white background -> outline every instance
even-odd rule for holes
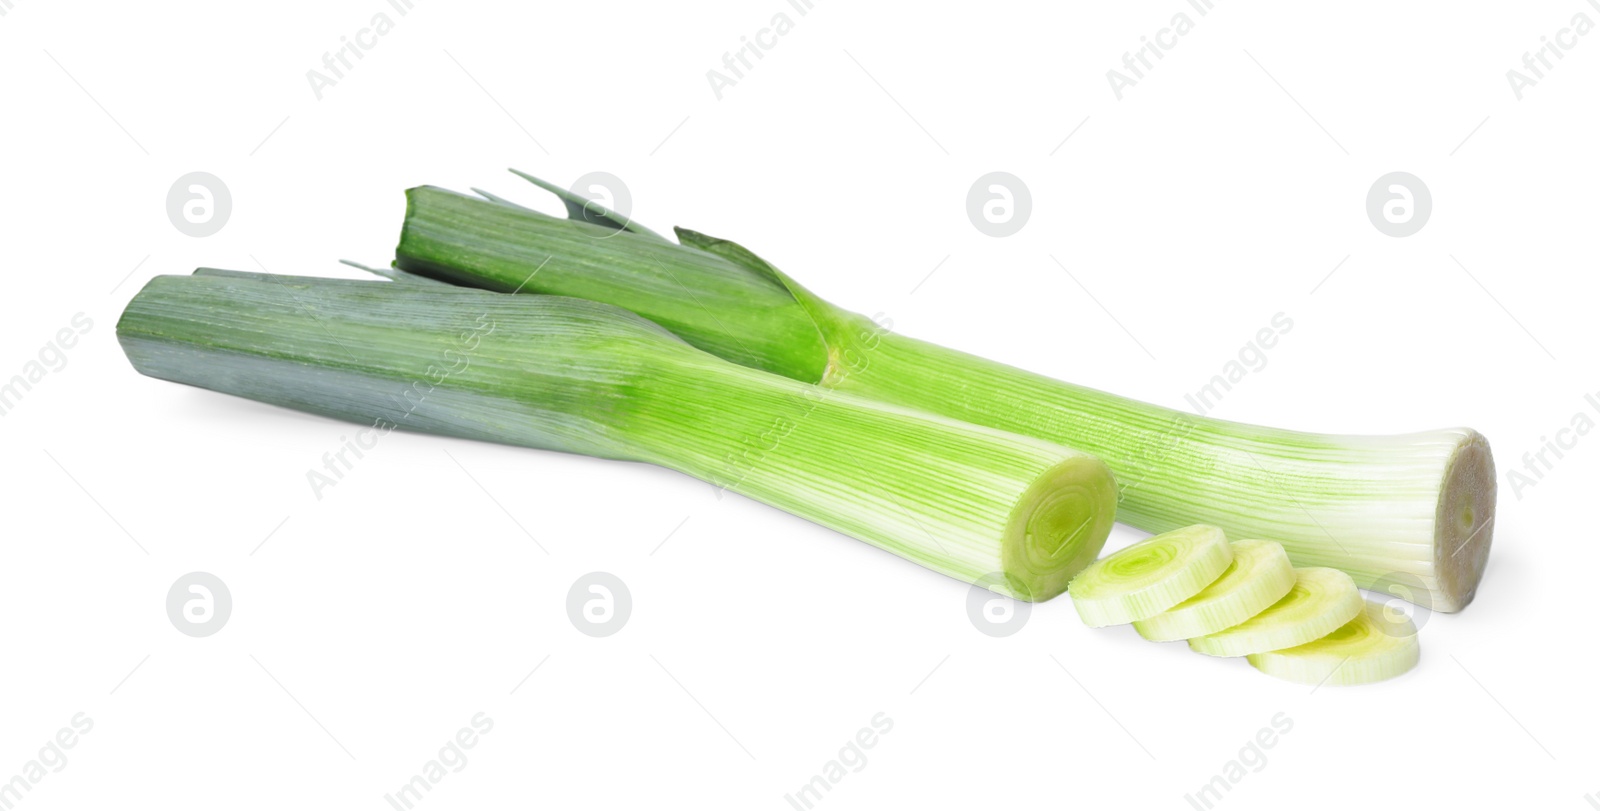
[[[385,801],[479,711],[495,725],[421,804],[424,808],[615,807],[791,808],[785,801],[880,711],[894,727],[820,803],[822,809],[1014,805],[1180,808],[1279,712],[1294,726],[1218,805],[1236,809],[1369,803],[1577,809],[1600,788],[1594,692],[1594,498],[1600,438],[1583,438],[1534,486],[1514,494],[1506,473],[1583,411],[1596,379],[1594,240],[1600,34],[1585,37],[1519,102],[1504,75],[1589,5],[1579,0],[1506,5],[1218,2],[1204,18],[1178,0],[1125,8],[989,3],[970,7],[821,0],[802,18],[782,0],[736,3],[487,3],[423,0],[318,101],[305,73],[387,7],[384,1],[73,3],[15,0],[0,21],[0,214],[7,254],[0,378],[19,373],[79,311],[94,327],[0,422],[6,514],[0,581],[0,780],[10,779],[79,711],[95,723],[19,807],[390,808]],[[563,184],[594,170],[625,179],[638,220],[661,231],[676,223],[743,241],[842,306],[892,316],[896,330],[1177,409],[1280,311],[1295,327],[1213,413],[1231,419],[1327,432],[1390,433],[1471,424],[1494,443],[1501,475],[1500,515],[1486,578],[1468,611],[1426,619],[1421,667],[1393,683],[1315,691],[1118,630],[1086,630],[1063,599],[1037,606],[1021,634],[994,640],[968,623],[966,585],[666,470],[417,435],[391,434],[320,501],[305,480],[350,426],[137,376],[113,340],[118,312],[148,277],[206,266],[347,276],[334,260],[388,261],[410,185],[479,186],[555,211],[554,200],[504,172],[513,165]],[[1380,235],[1364,213],[1368,186],[1388,171],[1413,172],[1432,189],[1432,220],[1408,239]],[[594,570],[616,573],[633,592],[633,617],[615,637],[581,636],[564,611],[568,586]],[[178,634],[163,609],[168,586],[192,570],[220,576],[235,601],[229,624],[204,640]],[[996,169],[1019,175],[1032,190],[1032,218],[1015,237],[982,236],[964,214],[969,185]],[[167,189],[189,171],[213,172],[232,190],[232,218],[215,237],[188,238],[167,221]],[[1195,28],[1119,102],[1105,74],[1182,10]],[[705,74],[783,10],[795,27],[718,101]],[[1141,536],[1119,526],[1108,549]]]

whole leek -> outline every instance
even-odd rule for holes
[[[869,319],[828,304],[740,245],[679,228],[677,245],[592,205],[586,221],[564,220],[497,200],[482,200],[431,187],[411,189],[395,266],[403,271],[481,288],[575,296],[622,306],[664,326],[691,344],[731,361],[880,401],[1055,442],[1093,454],[1108,463],[1120,482],[1119,520],[1160,533],[1199,522],[1220,527],[1231,537],[1281,541],[1296,566],[1330,566],[1350,574],[1361,587],[1390,586],[1395,595],[1453,612],[1471,602],[1485,566],[1492,540],[1496,485],[1491,453],[1485,437],[1466,427],[1384,437],[1321,435],[1254,426],[1197,416],[1052,379],[879,329]],[[583,211],[563,192],[569,210]]]
[[[890,406],[730,363],[687,344],[662,328],[620,308],[583,300],[546,296],[511,296],[439,285],[296,278],[205,270],[193,276],[158,276],[131,300],[118,325],[118,337],[130,361],[141,373],[340,419],[659,465],[679,470],[863,540],[937,571],[1024,599],[1045,600],[1063,591],[1072,575],[1095,558],[1111,529],[1116,499],[1115,481],[1100,460],[1046,442]]]

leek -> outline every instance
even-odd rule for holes
[[[1217,579],[1197,594],[1158,615],[1133,622],[1136,631],[1146,640],[1159,642],[1183,640],[1220,631],[1248,620],[1286,596],[1296,582],[1295,572],[1281,544],[1257,539],[1232,542],[1233,562]]]
[[[546,296],[509,296],[442,285],[312,279],[206,270],[195,276],[157,276],[132,299],[118,325],[118,339],[134,367],[144,374],[340,419],[658,465],[689,474],[850,535],[939,572],[1022,599],[1045,600],[1064,590],[1070,577],[1096,557],[1112,526],[1117,489],[1108,468],[1095,458],[1042,441],[872,402],[717,359],[624,309],[583,300]]]
[[[1081,619],[1092,628],[1131,622],[1142,638],[1159,642],[1188,638],[1192,650],[1216,656],[1245,656],[1253,667],[1272,676],[1303,683],[1365,684],[1398,676],[1414,667],[1421,655],[1415,626],[1405,614],[1391,615],[1381,606],[1364,601],[1349,575],[1330,568],[1293,569],[1280,543],[1247,539],[1229,545],[1217,527],[1197,525],[1151,537],[1090,564],[1070,582],[1069,593]]]
[[[1145,539],[1095,562],[1078,574],[1069,585],[1069,594],[1081,619],[1091,627],[1130,623],[1153,617],[1202,591],[1227,570],[1233,560],[1233,550],[1217,527],[1195,525]]]
[[[1304,684],[1359,685],[1395,678],[1412,669],[1421,659],[1415,624],[1402,614],[1395,618],[1386,615],[1382,605],[1367,602],[1354,619],[1322,638],[1288,649],[1249,655],[1248,661],[1256,669],[1279,678]]]
[[[1297,569],[1295,583],[1287,594],[1277,602],[1242,623],[1214,633],[1190,639],[1188,645],[1196,652],[1218,657],[1237,657],[1298,646],[1328,635],[1353,619],[1360,613],[1364,602],[1352,579],[1345,573],[1329,568]]]
[[[588,203],[583,221],[556,218],[495,199],[481,200],[428,186],[409,190],[407,214],[397,252],[397,269],[453,283],[496,290],[567,295],[615,304],[662,325],[696,347],[733,362],[825,387],[1069,446],[1104,459],[1120,481],[1119,519],[1157,534],[1198,522],[1220,527],[1232,536],[1280,541],[1296,566],[1337,567],[1365,587],[1399,578],[1416,578],[1418,597],[1436,610],[1456,612],[1472,601],[1491,546],[1496,487],[1492,457],[1485,437],[1465,427],[1388,437],[1317,435],[1200,417],[1048,378],[882,330],[869,319],[828,304],[740,245],[679,228],[677,245]]]

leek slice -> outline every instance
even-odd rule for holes
[[[1064,590],[1070,577],[1096,557],[1113,524],[1115,481],[1100,460],[1050,443],[886,405],[727,362],[692,347],[659,326],[617,307],[573,298],[507,295],[434,284],[332,280],[206,271],[196,276],[158,276],[131,300],[117,327],[118,338],[132,365],[143,374],[369,425],[419,431],[661,465],[684,472],[847,534],[945,574],[1026,600],[1046,600]]]
[[[1069,593],[1080,617],[1089,627],[1101,627],[1146,619],[1168,609],[1203,590],[1223,573],[1233,561],[1233,551],[1222,530],[1212,526],[1194,525],[1148,538],[1104,558],[1085,568],[1069,585]]]
[[[1338,567],[1366,588],[1398,574],[1421,581],[1417,597],[1437,611],[1458,611],[1472,600],[1486,564],[1492,538],[1497,484],[1492,456],[1485,437],[1465,427],[1386,437],[1324,435],[1239,424],[1152,405],[1052,379],[886,331],[865,316],[835,307],[738,244],[679,228],[679,244],[593,222],[593,218],[563,219],[427,186],[407,191],[407,212],[396,255],[397,267],[457,284],[497,290],[575,296],[622,306],[664,326],[691,344],[727,360],[865,397],[1062,444],[1102,458],[1120,480],[1119,521],[1156,533],[1199,522],[1220,527],[1235,538],[1266,537],[1281,541],[1295,565]],[[570,208],[575,202],[558,187],[545,183]],[[1220,378],[1201,391],[1216,394]]]
[[[1334,569],[1315,567],[1296,570],[1296,583],[1282,599],[1239,625],[1211,634],[1190,639],[1189,646],[1194,651],[1212,656],[1235,657],[1294,647],[1327,635],[1351,620],[1361,612],[1364,601],[1351,576]]]
[[[1276,542],[1261,540],[1240,540],[1232,543],[1234,561],[1223,574],[1198,594],[1159,614],[1133,623],[1138,633],[1147,640],[1161,642],[1181,640],[1217,632],[1239,624],[1269,607],[1289,593],[1296,581],[1296,574],[1283,547]]]
[[[1403,614],[1393,614],[1380,605],[1368,601],[1355,618],[1324,637],[1295,647],[1250,655],[1247,661],[1256,669],[1281,679],[1304,684],[1359,685],[1395,678],[1411,670],[1421,658],[1416,626]]]

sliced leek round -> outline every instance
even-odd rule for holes
[[[1296,582],[1287,595],[1258,614],[1240,624],[1218,632],[1190,639],[1189,644],[1194,651],[1213,656],[1234,657],[1294,647],[1328,635],[1356,617],[1361,611],[1364,601],[1352,578],[1337,569],[1314,567],[1296,570]]]
[[[1250,655],[1247,660],[1256,669],[1281,679],[1304,684],[1358,685],[1391,679],[1410,670],[1419,662],[1420,652],[1416,627],[1406,615],[1388,612],[1380,604],[1366,603],[1355,618],[1324,637],[1295,647]]]
[[[1183,640],[1221,631],[1245,621],[1271,606],[1290,592],[1298,578],[1282,544],[1263,540],[1240,540],[1232,543],[1233,563],[1212,583],[1200,592],[1175,606],[1152,617],[1133,622],[1135,629],[1146,640],[1161,642]]]
[[[1206,525],[1194,525],[1151,537],[1103,558],[1083,570],[1071,581],[1068,590],[1080,618],[1092,628],[1127,623],[1152,617],[1195,595],[1218,578],[1233,561],[1233,551],[1220,528]]]

